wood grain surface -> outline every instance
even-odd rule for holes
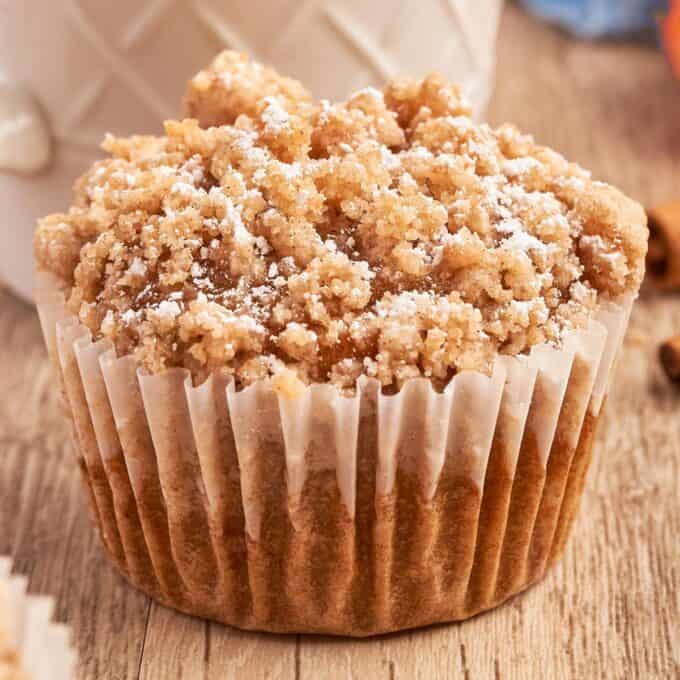
[[[582,509],[564,559],[542,583],[499,609],[464,623],[360,641],[245,633],[179,615],[154,604],[127,586],[107,562],[92,529],[34,311],[0,290],[0,529],[0,552],[13,555],[16,570],[29,576],[31,591],[55,595],[58,619],[70,623],[80,657],[79,678],[92,680],[345,679],[433,679],[680,678],[680,390],[671,388],[657,365],[657,343],[680,328],[680,297],[644,295],[636,308],[607,409]],[[578,43],[532,20],[514,6],[507,7],[501,27],[497,90],[489,112],[493,123],[511,120],[648,205],[680,194],[680,89],[658,51],[641,45]]]

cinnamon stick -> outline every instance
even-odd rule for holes
[[[666,373],[671,381],[680,383],[680,334],[669,339],[662,344],[659,349],[659,359]]]
[[[647,278],[657,289],[666,291],[675,290],[680,290],[680,201],[673,201],[648,210],[648,221],[650,233],[649,246],[647,257]]]

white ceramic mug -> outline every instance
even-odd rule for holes
[[[436,69],[463,85],[478,112],[487,101],[493,72],[494,48],[501,0],[385,0],[368,3],[363,0],[159,0],[144,2],[137,0],[0,0],[0,204],[5,240],[0,253],[0,277],[28,300],[31,293],[32,264],[31,243],[35,222],[40,216],[68,208],[73,180],[100,154],[99,144],[105,132],[120,134],[159,132],[162,119],[176,117],[187,80],[221,49],[238,49],[302,81],[318,97],[338,99],[367,84],[380,85],[395,72],[420,75]]]

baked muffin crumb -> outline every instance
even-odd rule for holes
[[[187,100],[189,109],[208,129],[195,120],[168,121],[164,137],[107,138],[103,146],[112,156],[95,164],[76,185],[74,206],[67,213],[49,216],[39,223],[35,240],[38,266],[57,275],[69,292],[69,307],[96,336],[111,338],[119,354],[132,354],[152,373],[174,366],[185,366],[198,384],[216,369],[227,370],[241,387],[271,375],[281,392],[294,396],[306,383],[327,382],[351,391],[361,375],[378,378],[386,391],[398,389],[407,379],[424,375],[441,389],[458,370],[490,371],[497,353],[519,354],[544,341],[559,345],[566,330],[582,327],[603,299],[614,299],[637,289],[643,276],[647,221],[640,206],[511,126],[491,127],[474,123],[459,92],[435,74],[421,81],[395,80],[382,92],[369,88],[338,104],[313,104],[301,85],[227,52],[193,80]]]

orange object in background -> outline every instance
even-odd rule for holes
[[[671,0],[669,12],[663,20],[661,24],[661,34],[664,47],[676,76],[680,79],[680,0]]]

